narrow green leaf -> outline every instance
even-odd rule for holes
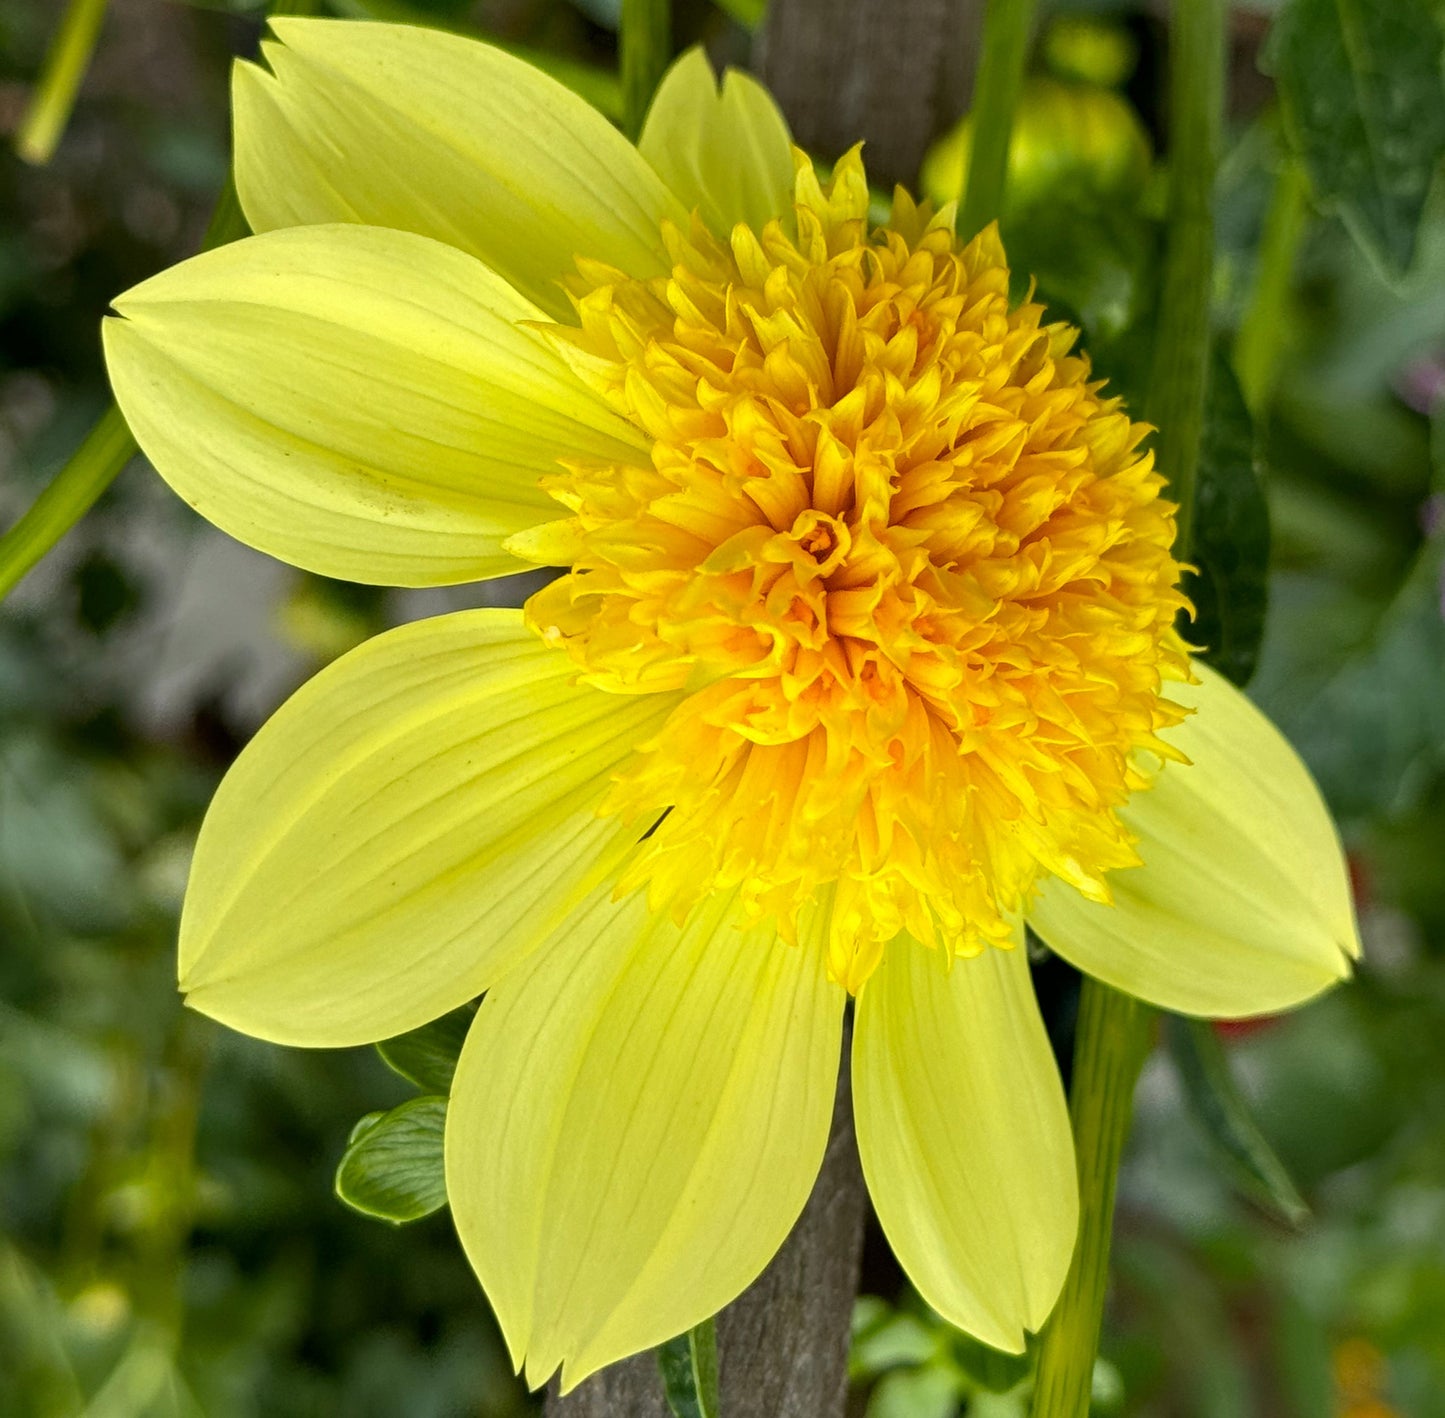
[[[335,1174],[336,1196],[357,1212],[398,1225],[421,1218],[440,1209],[446,1201],[443,1161],[443,1139],[447,1099],[434,1096],[423,1096],[407,1101],[389,1111],[369,1114],[358,1122]]]
[[[717,1350],[715,1323],[710,1318],[691,1330],[668,1341],[657,1349],[659,1367],[668,1404],[675,1418],[720,1418]]]
[[[1318,205],[1340,215],[1358,243],[1390,277],[1401,277],[1410,267],[1431,182],[1445,152],[1445,88],[1441,88],[1445,32],[1434,0],[1293,0],[1280,12],[1265,55],[1265,65],[1277,78],[1287,132],[1308,171]]]
[[[1188,633],[1192,642],[1204,647],[1203,658],[1237,685],[1246,685],[1254,670],[1265,626],[1270,536],[1268,505],[1258,469],[1254,426],[1234,372],[1223,358],[1216,358],[1211,369],[1195,489],[1196,509],[1191,560],[1199,571],[1185,582],[1197,616]]]
[[[1299,1226],[1310,1214],[1286,1170],[1259,1129],[1234,1080],[1218,1036],[1210,1022],[1167,1015],[1166,1024],[1170,1050],[1188,1099],[1213,1149],[1238,1187],[1290,1226]]]
[[[382,1041],[375,1046],[383,1061],[396,1073],[426,1092],[444,1095],[449,1093],[458,1057],[475,1013],[474,1006],[466,1005],[405,1034]]]

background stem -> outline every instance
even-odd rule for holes
[[[621,78],[623,94],[623,126],[627,135],[635,141],[640,133],[647,110],[657,86],[671,59],[671,29],[670,0],[622,0],[619,36]]]
[[[49,49],[31,99],[15,137],[16,152],[26,161],[38,165],[48,162],[65,130],[81,83],[88,68],[107,6],[107,0],[71,0]]]
[[[1226,5],[1223,0],[1181,0],[1173,6],[1170,75],[1170,177],[1166,244],[1154,348],[1154,369],[1145,414],[1158,429],[1156,448],[1160,469],[1169,480],[1171,496],[1179,505],[1175,556],[1187,559],[1191,542],[1194,491],[1208,375],[1214,234],[1214,186],[1222,140],[1225,80]]]
[[[1034,18],[1035,0],[989,0],[984,16],[982,40],[971,118],[971,148],[965,194],[957,225],[960,234],[968,239],[1001,214],[1011,137]]]
[[[1213,243],[1213,192],[1225,110],[1225,0],[1191,0],[1175,4],[1171,44],[1171,168],[1168,232],[1148,412],[1159,429],[1158,458],[1179,508],[1176,556],[1187,558],[1208,373]],[[1095,980],[1083,982],[1070,1100],[1079,1175],[1081,1211],[1078,1243],[1061,1297],[1043,1334],[1031,1418],[1083,1418],[1087,1414],[1107,1283],[1117,1172],[1131,1119],[1134,1088],[1153,1037],[1154,1009]]]
[[[117,407],[112,403],[73,455],[26,513],[0,539],[0,600],[79,521],[139,449]]]
[[[1253,290],[1235,340],[1234,366],[1251,413],[1259,419],[1269,403],[1288,332],[1287,312],[1296,257],[1307,225],[1309,184],[1302,165],[1296,158],[1286,155],[1281,160],[1263,230]]]
[[[89,510],[139,450],[117,406],[112,402],[75,452],[30,507],[0,538],[0,601],[40,562]],[[237,197],[233,177],[228,176],[214,208],[199,249],[206,251],[246,236],[249,230]],[[270,13],[302,14],[316,8],[315,0],[275,0]]]

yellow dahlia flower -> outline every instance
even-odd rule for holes
[[[1213,1016],[1279,1010],[1344,977],[1358,948],[1339,846],[1314,785],[1278,732],[1181,642],[1173,512],[1135,424],[1036,303],[1010,307],[1004,254],[993,230],[960,246],[950,221],[898,193],[889,225],[874,231],[857,151],[821,186],[761,87],[689,54],[665,80],[636,149],[577,98],[530,67],[481,44],[423,29],[292,19],[234,80],[238,192],[257,236],[166,271],[120,298],[104,339],[117,397],[143,448],[179,494],[232,535],[320,574],[414,587],[476,580],[536,564],[571,568],[518,610],[472,610],[401,627],[353,650],[300,690],[257,735],[223,782],[201,832],[181,927],[180,981],[191,1005],[240,1030],[285,1044],[348,1045],[401,1033],[486,992],[457,1071],[447,1123],[447,1188],[460,1237],[531,1383],[561,1367],[564,1385],[710,1316],[758,1275],[799,1215],[824,1153],[849,995],[858,1144],[877,1215],[910,1278],[947,1319],[1015,1352],[1048,1315],[1068,1265],[1078,1215],[1068,1115],[1020,946],[1024,920],[1084,971],[1166,1007]]]

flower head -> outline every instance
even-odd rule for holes
[[[1105,871],[1138,861],[1116,811],[1144,781],[1133,763],[1139,749],[1171,752],[1157,734],[1184,714],[1161,694],[1161,678],[1187,679],[1187,654],[1172,626],[1181,607],[1171,513],[1138,426],[1090,380],[1071,328],[1044,324],[1041,306],[1010,307],[1005,257],[993,228],[960,249],[949,213],[934,217],[901,194],[888,228],[871,230],[863,166],[855,149],[823,188],[800,152],[793,207],[758,230],[665,227],[671,274],[644,280],[589,262],[574,285],[579,328],[558,333],[587,357],[581,376],[652,442],[649,467],[577,462],[543,483],[574,515],[511,538],[509,549],[571,570],[527,603],[527,623],[571,654],[586,682],[618,694],[684,690],[688,698],[622,773],[605,808],[653,830],[622,878],[681,919],[706,894],[734,887],[750,917],[769,917],[791,941],[797,913],[826,889],[830,895],[829,973],[856,992],[899,931],[955,955],[1010,942],[1011,924],[1042,872],[1106,899]]]
[[[1020,946],[1024,916],[1060,953],[1109,982],[1185,1012],[1241,1016],[1298,1003],[1346,974],[1357,946],[1339,845],[1313,784],[1278,732],[1181,642],[1172,512],[1138,426],[1091,377],[1072,330],[1011,299],[997,232],[959,244],[951,220],[898,194],[887,226],[875,230],[856,150],[822,184],[758,85],[686,55],[663,83],[637,150],[559,85],[484,45],[416,29],[289,19],[259,67],[236,70],[237,180],[256,237],[177,267],[121,297],[105,338],[115,392],[143,447],[175,489],[225,529],[304,568],[383,584],[452,584],[535,564],[567,568],[520,611],[468,611],[398,628],[341,658],[281,707],[222,783],[199,840],[181,931],[181,984],[195,1007],[260,1037],[321,1046],[386,1038],[486,992],[457,1071],[447,1128],[448,1191],[458,1228],[518,1363],[538,1383],[562,1365],[564,1384],[696,1323],[735,1296],[769,1260],[804,1204],[824,1151],[848,993],[858,996],[851,1061],[863,1168],[885,1231],[915,1284],[948,1319],[1015,1351],[1052,1308],[1072,1250],[1077,1209],[1067,1114]]]

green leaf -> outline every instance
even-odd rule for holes
[[[720,1410],[715,1322],[710,1318],[686,1333],[668,1341],[657,1349],[659,1367],[668,1404],[675,1418],[719,1418]]]
[[[750,31],[756,30],[762,22],[767,8],[767,0],[716,0],[718,7],[744,28]]]
[[[1445,52],[1445,34],[1433,0],[1291,0],[1276,22],[1265,56],[1266,66],[1277,78],[1287,134],[1307,168],[1318,205],[1340,215],[1358,243],[1390,277],[1401,277],[1411,266],[1431,181],[1445,151],[1445,94],[1442,90],[1442,56]]]
[[[1171,1053],[1187,1098],[1215,1152],[1238,1187],[1287,1224],[1297,1228],[1310,1213],[1288,1173],[1259,1128],[1233,1078],[1217,1033],[1210,1022],[1166,1015],[1166,1031]]]
[[[335,1192],[343,1202],[363,1214],[398,1225],[422,1218],[440,1209],[446,1202],[442,1141],[448,1100],[435,1096],[422,1096],[407,1101],[388,1111],[369,1114],[357,1122],[335,1175]]]
[[[1445,584],[1445,534],[1438,533],[1420,550],[1408,575],[1365,648],[1342,666],[1287,728],[1300,747],[1332,808],[1341,816],[1394,815],[1406,808],[1445,760],[1445,695],[1441,695],[1439,668],[1445,661],[1445,613],[1441,613]]]
[[[457,1059],[475,1013],[474,1006],[466,1005],[405,1034],[382,1041],[375,1046],[383,1061],[397,1074],[427,1092],[444,1095],[449,1093]]]
[[[948,1346],[942,1320],[928,1320],[896,1309],[877,1297],[863,1296],[855,1302],[849,1358],[849,1377],[855,1381],[872,1377],[892,1368],[922,1364],[939,1356]]]
[[[1187,578],[1185,588],[1196,608],[1196,618],[1188,634],[1191,641],[1205,648],[1202,658],[1240,687],[1247,683],[1254,671],[1265,626],[1270,535],[1268,506],[1257,465],[1254,427],[1234,372],[1223,358],[1216,358],[1211,370],[1196,484],[1192,560],[1199,572]]]
[[[884,1376],[874,1388],[865,1411],[865,1418],[951,1418],[958,1413],[963,1391],[958,1378],[943,1367],[926,1367],[921,1369],[896,1370]]]
[[[1027,1353],[1015,1355],[995,1349],[962,1332],[956,1332],[953,1337],[952,1356],[957,1366],[977,1388],[989,1393],[1001,1394],[1010,1392],[1027,1377],[1032,1367],[1032,1361]]]

